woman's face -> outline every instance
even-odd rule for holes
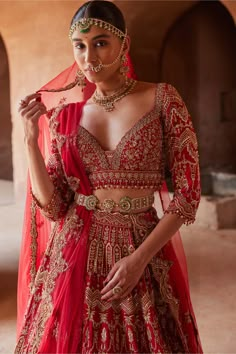
[[[90,82],[94,82],[95,83],[107,80],[108,79],[117,72],[120,67],[120,59],[115,64],[108,68],[103,68],[98,72],[93,71],[90,67],[95,67],[101,64],[111,64],[117,57],[119,55],[122,43],[122,40],[113,34],[109,31],[98,27],[93,25],[88,33],[82,33],[78,30],[75,30],[72,36],[72,41],[74,56],[77,63],[79,67]]]

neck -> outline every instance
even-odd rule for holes
[[[106,81],[100,82],[96,84],[96,90],[99,95],[104,96],[109,96],[116,92],[118,90],[124,85],[125,81],[125,77],[121,75],[115,75],[115,76]]]

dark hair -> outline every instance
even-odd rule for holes
[[[125,33],[126,29],[126,27],[124,17],[122,13],[118,7],[113,3],[109,1],[99,0],[92,0],[94,1],[89,1],[82,5],[77,11],[73,17],[71,22],[71,26],[77,21],[82,18],[89,18],[87,17],[96,18],[105,21],[116,27]]]

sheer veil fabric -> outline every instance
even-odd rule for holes
[[[76,352],[76,347],[82,324],[81,303],[83,299],[83,280],[87,256],[86,244],[91,217],[91,213],[82,207],[77,207],[77,215],[83,222],[83,227],[77,246],[67,251],[67,257],[72,271],[67,270],[59,276],[58,284],[53,297],[54,305],[51,316],[46,323],[43,336],[39,346],[39,353],[47,352],[68,353]],[[55,240],[53,233],[53,224],[41,215],[40,211],[36,206],[31,194],[30,181],[28,177],[22,244],[20,256],[18,284],[18,313],[17,324],[18,338],[26,326],[27,317],[25,316],[32,300],[32,295],[34,291],[34,281],[43,259]],[[94,93],[95,85],[87,81],[87,85],[83,91],[77,86],[70,90],[53,93],[42,92],[42,100],[49,111],[62,103],[81,102],[74,122],[62,124],[60,133],[76,134],[80,120],[80,111],[88,98]],[[170,274],[170,281],[180,281],[183,288],[182,294],[178,294],[180,299],[188,303],[190,309],[192,309],[190,297],[186,260],[180,235],[178,231],[167,244],[168,256],[175,264]],[[65,162],[65,174],[73,175],[80,180],[80,192],[87,195],[92,193],[88,178],[85,173],[78,151],[71,151],[62,150],[62,157]],[[49,115],[40,117],[40,130],[39,145],[46,162],[51,152],[51,139],[49,127],[50,120]],[[74,80],[78,66],[74,63],[41,89],[52,89],[64,87]],[[169,194],[165,181],[160,191],[156,192],[155,199],[155,204],[159,217],[163,214],[170,202]],[[63,317],[63,323],[58,329],[58,338],[63,338],[56,344],[47,340],[52,330],[52,326],[58,313]],[[72,300],[71,293],[77,293],[79,299],[72,313],[66,307]],[[128,56],[129,76],[136,77],[129,57]],[[68,327],[72,330],[73,340],[67,338],[63,335]],[[192,322],[196,322],[192,310]],[[179,275],[176,280],[176,269]],[[73,276],[76,272],[76,282]],[[77,325],[72,327],[74,321]],[[80,260],[78,268],[78,259]]]

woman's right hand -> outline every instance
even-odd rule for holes
[[[38,123],[40,116],[46,113],[46,107],[41,101],[41,95],[40,93],[37,93],[26,96],[21,102],[20,105],[19,110],[18,110],[21,115],[24,127],[25,138],[25,142],[30,143],[37,143],[39,134],[39,128]]]

